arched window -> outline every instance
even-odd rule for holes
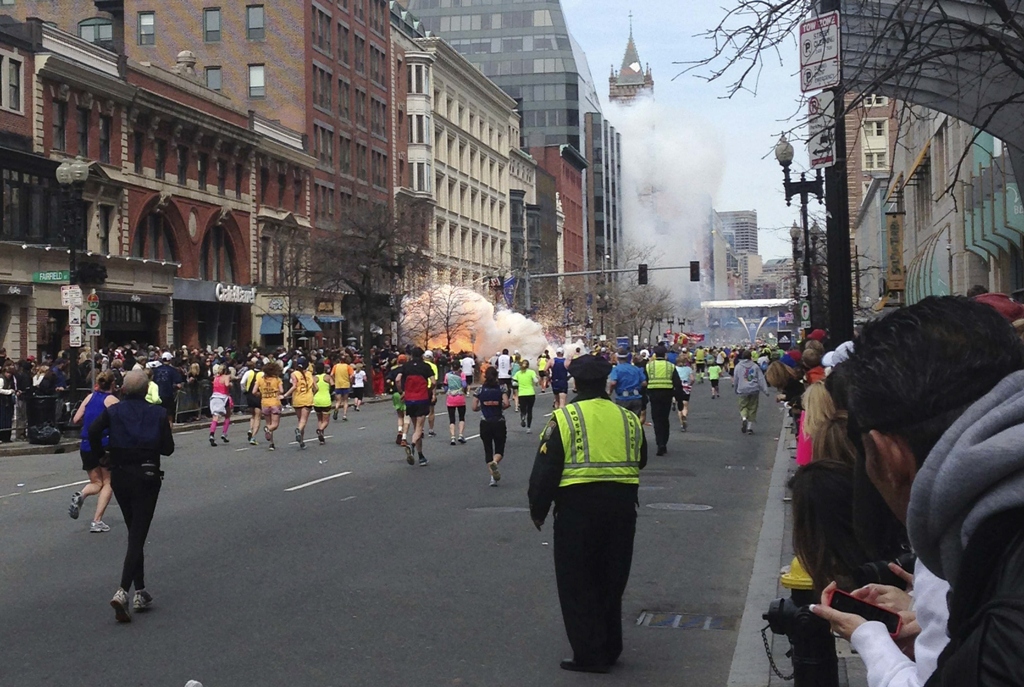
[[[222,226],[214,226],[206,235],[202,243],[200,270],[200,278],[207,281],[234,282],[234,274],[233,253],[231,243],[226,231]]]
[[[112,20],[103,18],[92,18],[80,22],[78,26],[78,34],[80,38],[93,43],[102,44],[112,43],[113,39],[113,25]]]
[[[168,261],[176,261],[170,225],[162,214],[150,213],[140,224],[133,241],[131,254],[134,257]]]

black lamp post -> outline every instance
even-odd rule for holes
[[[800,250],[799,245],[802,235],[802,231],[795,221],[790,230],[790,235],[792,243],[794,280],[793,285],[792,295],[795,300],[799,300],[800,274]]]
[[[783,134],[775,147],[775,155],[784,172],[784,188],[787,206],[791,206],[791,201],[794,196],[799,196],[801,205],[801,224],[804,240],[803,272],[808,282],[808,301],[810,302],[811,277],[810,246],[808,219],[808,196],[813,195],[821,202],[824,198],[824,184],[820,170],[815,170],[815,178],[808,180],[805,173],[801,173],[799,181],[791,181],[790,169],[794,156],[794,149]]]
[[[80,156],[72,160],[66,160],[59,165],[56,171],[56,177],[63,191],[63,232],[69,246],[69,284],[74,285],[78,284],[77,250],[82,239],[83,220],[82,203],[82,193],[89,174],[89,163]],[[79,364],[79,346],[69,346],[71,359],[69,372],[72,400],[78,392]]]

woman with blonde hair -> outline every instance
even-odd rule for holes
[[[219,364],[213,366],[212,375],[212,393],[210,401],[210,410],[212,417],[209,440],[212,447],[216,447],[215,433],[219,422],[223,422],[221,441],[225,444],[229,443],[227,433],[229,428],[233,402],[230,396],[230,387],[232,380],[232,376],[225,365]]]

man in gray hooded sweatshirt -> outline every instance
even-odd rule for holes
[[[750,350],[743,350],[740,355],[741,360],[737,364],[733,373],[733,382],[734,390],[738,397],[738,403],[741,416],[741,433],[748,434],[753,434],[758,410],[760,394],[769,395],[769,389],[763,373],[758,365],[752,359]]]
[[[907,524],[911,544],[925,566],[950,584],[948,635],[950,639],[927,686],[931,687],[1024,685],[1024,347],[1008,322],[989,306],[955,297],[930,298],[866,326],[850,360],[849,420],[862,432],[866,472],[895,514]],[[814,611],[828,619],[839,634],[847,635],[864,619],[818,606]]]

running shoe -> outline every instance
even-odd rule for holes
[[[271,442],[268,447],[268,450],[273,451],[277,450],[273,442]]]
[[[226,435],[222,434],[220,438],[223,443],[225,444],[229,443],[229,440]]]
[[[428,436],[432,437],[436,437],[436,432],[433,430],[429,430],[428,432]]]
[[[403,442],[403,446],[406,454],[406,460],[409,465],[414,465],[415,462],[411,446]]]
[[[258,445],[258,443],[254,438],[250,438],[248,442],[250,445],[254,446]]]
[[[419,466],[427,466],[429,463],[425,456],[421,453],[419,455]]]
[[[323,431],[324,430],[317,429],[316,432],[318,439],[319,443],[322,445],[326,444],[325,443],[325,437]]]
[[[500,472],[497,462],[491,461],[488,465],[492,480],[496,482],[501,480],[501,476]]]
[[[264,436],[267,442],[273,442],[273,436],[269,428],[265,427],[264,430]]]
[[[741,423],[741,433],[746,435],[747,431],[747,420],[743,419]]]
[[[217,447],[217,445],[214,434],[210,434],[209,439],[210,445],[213,447]]]
[[[336,421],[338,420],[339,413],[338,409],[335,409],[333,412],[333,420]]]
[[[526,422],[525,418],[521,418],[521,427],[525,428],[526,426]]]
[[[131,616],[129,610],[129,601],[127,592],[123,589],[119,588],[115,593],[110,602],[111,607],[115,609],[115,617],[118,622],[126,623],[131,621]]]
[[[102,521],[91,521],[89,529],[90,533],[102,533],[110,531],[110,527]]]
[[[136,611],[146,611],[153,601],[152,595],[147,591],[143,589],[136,592],[133,599],[133,609]]]
[[[490,479],[489,486],[492,487],[497,487],[498,483],[496,479],[492,477]]]
[[[68,510],[69,516],[73,519],[78,519],[80,513],[80,509],[84,499],[81,492],[74,492],[71,497],[71,504]]]
[[[456,444],[456,439],[453,437],[452,436],[450,443],[451,446],[455,446]]]
[[[464,437],[460,435],[458,438],[458,443],[461,444],[465,444],[467,443],[465,438]]]
[[[356,406],[355,408],[356,412],[360,412],[360,406]]]
[[[302,440],[302,435],[299,429],[297,427],[294,431],[295,441],[301,444]]]
[[[347,415],[342,417],[342,420],[346,422],[348,421]]]
[[[396,439],[395,443],[400,446],[403,445],[403,436],[401,432],[399,432],[396,437]]]
[[[251,430],[247,431],[247,441],[251,444],[253,441],[253,433]]]

